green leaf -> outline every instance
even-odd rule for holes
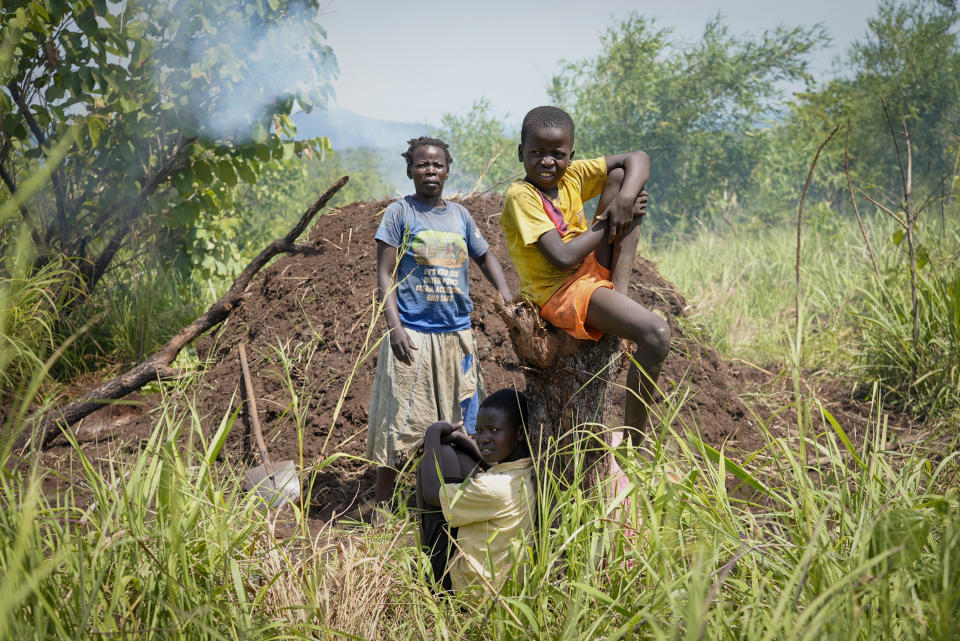
[[[265,144],[256,144],[254,147],[254,153],[257,159],[263,162],[268,162],[271,158],[271,151],[269,145]]]
[[[514,607],[520,610],[527,622],[528,627],[526,631],[532,635],[528,638],[538,638],[542,627],[532,609],[526,604],[520,601],[511,601],[510,604],[504,603],[504,607]]]
[[[905,236],[905,231],[902,229],[897,229],[893,234],[892,239],[895,245],[899,246],[902,242]]]
[[[75,16],[76,22],[85,35],[91,38],[95,38],[97,35],[98,27],[93,7],[89,7]]]
[[[704,442],[698,437],[689,433],[687,437],[695,446],[701,448],[707,459],[714,463],[720,463],[722,458],[726,470],[745,484],[760,492],[772,497],[774,496],[766,486],[733,461],[722,454]]]
[[[157,490],[157,506],[162,519],[168,515],[172,496],[174,491],[173,456],[173,446],[168,440],[162,447],[163,454],[159,482]]]
[[[244,604],[248,602],[246,591],[244,588],[239,568],[235,558],[231,558],[229,562],[231,575],[237,599],[239,603]]]
[[[832,414],[821,404],[819,406],[821,411],[848,452],[861,469],[868,470],[867,464],[860,458],[852,442]]]
[[[193,173],[192,168],[188,166],[172,176],[172,181],[178,193],[184,197],[189,196],[193,191]]]
[[[877,556],[888,550],[900,548],[899,560],[904,568],[911,566],[920,556],[926,544],[931,524],[922,511],[908,508],[893,508],[886,512],[878,519],[871,535],[871,553]]]
[[[47,0],[47,6],[49,10],[49,16],[52,21],[58,22],[64,13],[64,7],[65,3],[64,0]]]
[[[172,209],[171,214],[173,220],[180,227],[190,227],[195,223],[199,216],[201,210],[199,204],[191,200],[182,202]]]
[[[94,117],[87,118],[87,126],[92,145],[95,149],[98,146],[101,133],[105,127],[105,126],[102,120]]]
[[[924,246],[921,245],[916,248],[916,253],[917,269],[921,269],[929,263],[929,256]]]
[[[229,186],[235,186],[238,182],[236,173],[232,164],[229,160],[224,159],[218,162],[217,167],[217,174],[220,180]]]
[[[213,182],[214,176],[210,166],[207,162],[200,160],[193,164],[194,172],[198,180],[203,184],[209,185]]]
[[[257,177],[249,163],[244,162],[236,164],[236,169],[241,179],[248,184],[253,184],[257,182]]]

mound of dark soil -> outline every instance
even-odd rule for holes
[[[244,301],[232,314],[220,332],[198,342],[198,351],[213,364],[191,391],[202,420],[211,433],[240,402],[241,374],[236,345],[246,341],[265,438],[274,460],[299,459],[301,446],[306,468],[337,452],[362,457],[365,450],[367,411],[376,358],[375,345],[385,330],[383,319],[375,319],[375,232],[388,201],[349,204],[319,218],[309,237],[317,247],[315,254],[283,257],[270,265],[252,282]],[[697,429],[708,444],[752,452],[763,444],[740,395],[749,387],[754,389],[771,378],[721,359],[714,350],[689,336],[680,323],[686,304],[674,287],[660,276],[652,263],[638,256],[630,294],[644,306],[664,313],[673,331],[673,348],[659,380],[665,394],[690,389],[681,417],[688,429]],[[506,386],[523,387],[523,378],[504,325],[493,309],[494,290],[471,264],[471,294],[475,303],[474,322],[482,369],[488,392]],[[341,460],[315,473],[312,497],[316,517],[325,518],[345,512],[369,494],[374,476],[369,466],[356,460]],[[500,262],[514,291],[519,287],[498,223],[503,201],[499,195],[485,195],[463,199]],[[232,432],[222,455],[227,464],[241,466],[251,462],[252,438],[238,423]],[[157,419],[145,412],[119,434],[131,449],[146,436]],[[614,388],[607,401],[622,409],[625,393]]]
[[[239,401],[240,372],[236,343],[247,341],[264,430],[274,459],[299,458],[298,419],[305,461],[316,461],[339,451],[362,457],[365,446],[367,411],[376,358],[373,347],[386,328],[382,319],[371,329],[375,287],[375,246],[372,239],[388,201],[350,204],[321,218],[311,232],[310,241],[319,245],[317,255],[286,257],[272,264],[252,283],[249,296],[233,314],[218,338],[201,341],[202,356],[208,353],[215,361],[197,392],[198,407],[212,426]],[[646,307],[661,310],[670,321],[675,345],[660,378],[666,394],[679,385],[695,390],[693,397],[684,407],[686,424],[698,426],[705,440],[715,445],[731,440],[747,450],[757,441],[738,393],[743,384],[739,371],[720,359],[715,351],[687,338],[677,323],[687,303],[647,260],[637,258],[631,294]],[[471,264],[471,294],[475,303],[474,323],[483,374],[488,391],[507,386],[523,387],[523,377],[504,325],[493,309],[494,290]],[[368,467],[359,463],[341,463],[318,473],[314,504],[326,511],[341,509],[366,490],[373,477],[363,476]],[[501,263],[514,292],[520,285],[508,257],[498,219],[503,206],[500,195],[471,197],[463,200]],[[229,439],[225,456],[238,459],[249,449],[239,429]],[[615,389],[609,401],[622,408],[624,391]]]

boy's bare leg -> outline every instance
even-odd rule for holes
[[[599,199],[596,211],[597,215],[603,212],[606,208],[619,193],[624,175],[623,169],[616,169],[609,172]],[[608,243],[601,243],[594,252],[599,265],[612,270],[613,260],[614,246]]]
[[[624,237],[620,241],[613,244],[613,252],[611,262],[611,281],[617,291],[626,294],[632,273],[640,234],[640,226],[637,225]]]
[[[662,363],[669,351],[670,339],[670,328],[664,319],[627,297],[627,290],[634,263],[640,232],[639,225],[620,241],[612,244],[601,244],[596,251],[597,262],[611,270],[611,280],[615,289],[598,289],[591,298],[586,320],[588,325],[609,333],[635,341],[637,346],[633,356],[645,372],[645,376],[631,363],[628,370],[627,381],[628,390],[624,415],[624,423],[631,427],[627,434],[634,444],[639,444],[640,436],[646,428],[648,417],[648,407],[651,402]],[[609,172],[596,211],[601,213],[612,200],[619,195],[624,175],[622,169]],[[634,199],[640,194],[632,194]]]
[[[603,266],[611,270],[611,280],[617,291],[626,292],[632,270],[640,233],[639,225],[628,234],[620,240],[610,244],[601,244],[595,251],[598,262]],[[598,213],[604,211],[609,204],[620,194],[624,173],[622,169],[616,169],[608,173],[597,208]],[[636,199],[639,194],[632,194],[632,198]]]
[[[620,292],[600,287],[591,297],[587,313],[586,324],[602,331],[634,341],[637,346],[632,356],[643,370],[645,376],[631,363],[628,370],[627,383],[628,388],[624,421],[630,428],[629,435],[635,446],[646,428],[648,417],[648,407],[651,403],[662,364],[669,352],[671,332],[666,320]]]

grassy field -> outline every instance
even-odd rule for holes
[[[72,463],[78,472],[65,491],[43,491],[47,471],[29,458],[13,465],[9,437],[25,426],[20,405],[7,412],[0,452],[0,638],[19,639],[690,639],[960,639],[960,466],[955,429],[909,445],[891,435],[884,404],[915,400],[933,427],[953,426],[957,346],[952,333],[960,325],[955,230],[930,247],[930,267],[921,272],[925,350],[904,342],[910,335],[909,293],[899,250],[889,241],[881,255],[883,283],[872,277],[854,230],[811,235],[804,256],[804,346],[799,365],[877,379],[877,372],[928,368],[930,385],[868,385],[875,421],[856,440],[812,398],[799,399],[811,419],[790,439],[762,429],[765,445],[758,451],[727,456],[697,440],[687,426],[670,422],[640,453],[623,448],[613,451],[631,482],[618,496],[602,485],[588,492],[581,480],[592,471],[578,468],[571,484],[552,475],[549,460],[538,462],[540,529],[529,544],[518,548],[506,583],[485,598],[434,596],[424,573],[427,561],[414,545],[415,516],[403,509],[383,526],[309,523],[301,506],[268,511],[241,488],[239,473],[215,462],[237,416],[223,416],[215,436],[206,441],[195,409],[182,401],[165,400],[151,438],[134,457],[120,450],[93,461],[76,445]],[[704,236],[645,250],[688,297],[691,328],[714,340],[728,356],[790,368],[794,309],[792,231],[784,230],[726,237]],[[7,284],[7,328],[25,327],[23,318],[44,319],[36,288],[21,282]],[[32,357],[29,342],[9,343],[5,367],[35,391],[51,361]],[[607,447],[585,431],[577,447]],[[306,461],[306,472],[317,472],[329,461]]]
[[[88,461],[76,448],[83,481],[63,495],[43,494],[37,468],[3,476],[0,488],[0,563],[3,600],[0,604],[0,635],[10,639],[334,639],[463,639],[956,639],[960,628],[960,503],[957,453],[929,458],[926,450],[891,448],[882,414],[858,448],[853,446],[840,425],[809,439],[821,455],[814,466],[800,465],[796,442],[767,435],[766,446],[741,468],[687,435],[680,425],[670,426],[662,436],[677,443],[644,458],[627,449],[614,451],[631,482],[616,498],[606,488],[586,493],[580,480],[589,470],[578,469],[572,484],[551,475],[548,461],[540,461],[539,511],[544,527],[529,546],[517,548],[514,570],[495,596],[480,600],[433,596],[423,573],[425,558],[411,545],[415,518],[403,511],[381,528],[346,524],[309,530],[299,508],[266,512],[241,488],[236,473],[215,465],[216,454],[236,417],[225,416],[215,437],[205,443],[194,412],[182,407],[168,407],[148,444],[134,460],[117,454],[111,464]],[[739,487],[728,492],[730,471],[739,479]],[[584,435],[580,447],[603,447]],[[667,481],[667,468],[679,471],[679,481]],[[183,454],[176,439],[191,443]]]
[[[914,409],[925,418],[956,424],[960,417],[960,272],[960,229],[935,223],[923,228],[918,240],[929,260],[917,272],[921,332],[915,344],[912,339],[912,304],[905,243],[894,243],[895,227],[882,219],[868,225],[882,280],[876,277],[858,225],[853,221],[837,222],[828,230],[808,231],[804,237],[801,267],[802,292],[802,368],[839,373],[866,381],[882,381],[890,400]],[[661,273],[688,297],[687,313],[693,329],[702,332],[723,354],[763,366],[790,366],[796,335],[796,230],[785,227],[734,234],[700,233],[694,237],[640,248],[641,254],[655,260]]]

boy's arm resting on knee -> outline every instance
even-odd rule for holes
[[[536,246],[552,265],[562,270],[567,270],[577,266],[602,243],[606,241],[608,226],[608,221],[594,221],[592,226],[584,232],[564,243],[556,228],[541,235],[536,242]]]
[[[610,203],[603,212],[598,213],[596,219],[601,220],[609,220],[610,228],[609,241],[618,240],[631,231],[634,215],[634,206],[650,175],[650,162],[649,157],[644,151],[636,151],[631,153],[614,155],[605,157],[608,172],[618,169],[624,170],[624,176],[619,193]]]
[[[484,255],[474,260],[486,278],[497,290],[501,295],[506,303],[512,299],[512,294],[507,284],[500,264],[493,252],[488,250]]]
[[[440,507],[439,495],[444,482],[444,477],[457,477],[460,473],[459,465],[456,469],[447,469],[443,455],[441,457],[442,439],[452,433],[456,427],[446,422],[436,422],[428,428],[424,437],[424,455],[420,463],[420,487],[424,502],[435,507]]]
[[[378,297],[383,304],[384,315],[390,332],[389,338],[392,351],[401,362],[408,364],[413,363],[413,352],[417,349],[410,340],[400,321],[394,278],[397,265],[397,248],[377,239],[377,263]]]

